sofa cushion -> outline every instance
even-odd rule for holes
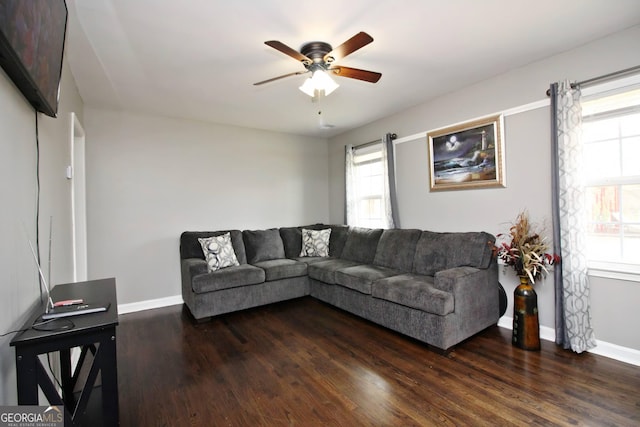
[[[371,294],[372,283],[377,280],[395,275],[402,274],[402,272],[397,270],[391,269],[384,267],[372,265],[357,265],[351,267],[343,268],[335,272],[335,280],[336,284],[358,291],[365,294]]]
[[[231,241],[230,233],[226,233],[222,235],[205,238],[199,238],[198,241],[200,242],[207,264],[209,272],[218,270],[220,269],[240,265],[235,254]]]
[[[257,262],[275,259],[281,259],[285,258],[284,248],[282,240],[279,230],[274,228],[265,230],[244,230],[242,234],[244,241],[247,258],[247,263],[254,264]]]
[[[492,258],[492,249],[495,238],[487,232],[463,232],[439,233],[428,231],[423,231],[416,246],[413,269],[414,273],[432,276],[439,271],[451,268],[465,266],[480,268],[488,268]]]
[[[180,259],[194,258],[205,259],[201,244],[199,243],[198,238],[204,238],[222,235],[226,233],[230,233],[232,243],[237,260],[241,265],[247,263],[246,253],[241,231],[237,230],[227,230],[225,231],[183,232],[180,237]]]
[[[329,246],[331,230],[330,228],[319,230],[315,230],[303,228],[301,232],[302,238],[302,247],[299,256],[302,257],[329,257]]]
[[[277,259],[265,261],[261,261],[253,264],[255,267],[259,267],[265,271],[265,277],[266,281],[271,281],[295,277],[303,276],[307,274],[307,264],[303,262],[282,258],[284,259]]]
[[[446,262],[447,250],[445,246],[444,233],[439,233],[428,231],[423,231],[417,243],[415,253],[413,264],[413,272],[418,274],[432,276],[438,271],[446,269]]]
[[[445,239],[447,240],[448,254],[446,261],[446,268],[464,267],[465,266],[479,268],[486,268],[490,265],[493,255],[493,249],[495,242],[495,237],[489,233],[483,232],[466,232],[462,233],[446,233]]]
[[[326,258],[328,257],[295,257],[297,258],[293,258],[293,260],[306,263],[308,265],[316,262],[325,261],[329,259],[333,259],[332,257]]]
[[[265,281],[265,272],[263,269],[247,264],[231,267],[195,276],[192,280],[192,289],[196,294],[250,285],[262,283]]]
[[[340,269],[357,265],[359,263],[343,259],[332,259],[317,262],[309,264],[307,270],[310,278],[329,284],[336,284],[335,272]]]
[[[294,259],[299,257],[301,252],[302,244],[301,227],[281,227],[279,231],[283,244],[286,258]]]
[[[373,264],[398,270],[408,273],[412,272],[413,263],[416,245],[421,235],[421,231],[416,229],[392,229],[383,231],[379,241],[374,259]]]
[[[342,253],[350,230],[348,226],[344,225],[331,225],[330,227],[332,230],[330,238],[329,254],[331,257],[340,258]]]
[[[371,293],[373,297],[381,299],[399,304],[426,312],[443,316],[453,312],[454,310],[454,299],[452,294],[435,288],[433,285],[433,277],[410,274],[405,274],[381,279],[373,283]]]
[[[371,264],[374,258],[379,240],[383,230],[381,229],[373,229],[357,227],[352,227],[349,232],[342,252],[340,258],[356,262],[362,264]]]

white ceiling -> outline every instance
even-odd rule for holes
[[[454,90],[573,48],[640,23],[640,0],[352,0],[348,1],[256,0],[215,1],[211,0],[67,0],[70,14],[67,53],[72,71],[85,105],[200,120],[297,134],[330,137]],[[301,63],[263,44],[268,40],[278,40],[297,50],[308,41],[325,41],[336,47],[360,31],[365,31],[375,38],[373,42],[338,62],[342,65],[380,72],[383,78],[375,84],[335,76],[340,88],[317,104],[297,89],[308,75],[290,77],[260,86],[252,83],[304,69]],[[336,127],[330,128],[319,126],[323,122]]]

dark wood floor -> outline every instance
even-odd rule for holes
[[[454,425],[462,426],[543,425],[640,426],[640,368],[592,354],[575,355],[543,340],[541,352],[528,352],[512,347],[508,330],[492,327],[462,344],[446,356],[431,351],[424,345],[310,298],[305,298],[222,316],[203,324],[194,324],[180,306],[122,315],[118,329],[118,358],[121,426],[397,426]]]

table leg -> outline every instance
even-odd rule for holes
[[[103,416],[104,416],[105,426],[117,426],[119,423],[119,407],[118,394],[117,371],[116,336],[115,327],[109,330],[108,336],[101,341],[99,352],[102,352],[102,363],[101,367]]]
[[[69,407],[73,407],[75,403],[74,401],[73,392],[74,384],[73,379],[73,375],[71,365],[71,349],[68,348],[60,350],[60,359],[61,377],[62,393],[63,399],[65,406]]]
[[[16,348],[16,368],[18,400],[18,405],[38,405],[37,357],[37,354],[21,351]]]

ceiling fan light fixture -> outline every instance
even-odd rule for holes
[[[326,96],[330,94],[340,86],[323,70],[318,69],[318,70],[313,71],[312,77],[306,79],[302,86],[299,87],[300,90],[312,98],[316,95],[316,91],[321,92]]]

